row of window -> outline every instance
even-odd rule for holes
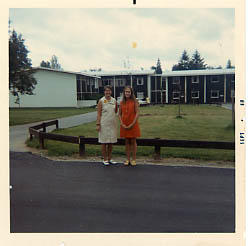
[[[115,81],[114,83],[114,80],[115,79],[110,78],[112,79],[102,79],[102,86],[104,86],[109,85],[114,86],[114,84],[115,83],[115,86],[123,86],[123,88],[126,84],[126,78],[116,78]],[[137,83],[137,85],[143,85],[144,83],[144,78],[142,77],[140,78],[133,78],[133,82]]]
[[[218,98],[220,97],[219,92],[219,90],[211,90],[210,97],[213,98]],[[174,91],[173,94],[173,99],[179,99],[181,95],[181,97],[184,97],[184,92],[181,92],[181,93],[177,91]],[[200,92],[198,91],[192,91],[191,94],[191,98],[194,99],[198,99],[199,97]],[[234,90],[231,90],[231,97],[235,96],[234,95]]]
[[[144,92],[137,92],[137,98],[142,99],[144,98]],[[123,93],[120,93],[120,97],[122,98],[123,97]]]
[[[210,75],[210,79],[211,83],[216,83],[220,82],[220,76],[216,75],[212,75],[211,77]],[[199,82],[199,76],[191,76],[191,81],[192,85],[194,83],[198,84]],[[173,81],[172,84],[180,84],[180,78],[178,75],[177,77],[173,77]],[[234,83],[235,81],[235,77],[236,76],[232,75],[231,82]]]

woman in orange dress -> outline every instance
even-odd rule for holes
[[[123,94],[123,99],[120,104],[119,112],[120,126],[120,136],[121,138],[125,138],[125,143],[127,160],[124,163],[124,165],[136,165],[136,157],[137,147],[136,138],[141,136],[140,131],[139,122],[138,124],[139,110],[139,104],[136,98],[135,97],[133,90],[130,86],[126,86],[124,89]],[[132,152],[132,161],[130,160],[131,154]]]

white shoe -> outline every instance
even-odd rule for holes
[[[103,161],[104,166],[105,165],[109,165],[110,164],[109,161]]]
[[[116,162],[111,159],[111,160],[108,161],[110,165],[111,164],[117,164],[117,162]]]

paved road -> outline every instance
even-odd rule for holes
[[[35,125],[42,123],[43,121],[42,122],[38,122],[29,124],[14,126],[10,127],[9,135],[10,141],[10,150],[13,151],[26,152],[28,151],[25,144],[26,139],[29,137],[28,130],[29,127]],[[91,112],[85,114],[72,116],[63,118],[59,118],[59,128],[66,128],[76,126],[84,123],[88,123],[96,120],[97,113],[95,112]],[[55,126],[51,126],[47,128],[47,131],[55,130]]]
[[[148,165],[138,165],[134,167],[126,167],[120,164],[113,166],[104,166],[99,163],[68,161],[54,161],[28,153],[10,152],[10,182],[13,187],[10,191],[11,203],[11,232],[234,232],[235,228],[235,173],[234,169],[202,168],[190,167],[172,167]]]

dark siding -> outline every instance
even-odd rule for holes
[[[144,98],[146,98],[148,94],[147,91],[147,76],[145,75],[141,75],[137,76],[133,76],[133,82],[132,80],[133,86],[134,91],[135,93],[136,98],[137,96],[137,92],[143,92],[144,94]],[[138,82],[139,79],[143,79],[143,85],[139,85]]]
[[[156,77],[155,76],[151,76],[151,91],[155,90],[155,79]]]
[[[233,87],[235,87],[235,83],[236,82],[232,82],[233,79],[235,81],[235,75],[228,74],[230,75],[226,75],[226,101],[229,103],[231,103],[232,100],[231,95],[231,90],[232,90],[236,89]]]
[[[199,96],[199,103],[204,104],[204,76],[199,76],[199,91],[200,89]]]
[[[224,75],[217,75],[219,82],[215,83],[212,82],[212,77],[213,76],[209,75],[207,77],[207,103],[217,103],[224,102]],[[211,98],[211,92],[212,90],[217,91],[219,91],[219,98]]]
[[[169,104],[172,103],[172,91],[173,87],[172,82],[172,77],[168,77],[168,102]]]
[[[168,104],[173,103],[173,91],[178,91],[180,87],[181,95],[181,103],[185,103],[185,96],[187,97],[187,103],[204,103],[204,75],[199,76],[199,83],[192,83],[192,76],[186,76],[187,90],[186,95],[185,95],[185,76],[180,76],[180,86],[173,84],[173,77],[168,77],[168,88],[166,88],[166,80],[164,77],[162,80],[162,87],[161,84],[161,76],[151,76],[151,103],[161,103],[161,97],[162,95],[162,103],[165,103],[165,90],[168,90]],[[211,82],[211,75],[206,75],[206,103],[215,103],[224,102],[224,75],[218,75],[219,81],[220,82],[214,83]],[[137,92],[144,92],[144,98],[148,96],[147,86],[148,80],[148,75],[132,75],[133,88],[137,97]],[[231,82],[234,75],[226,75],[226,98],[227,102],[231,102],[231,90],[235,87],[235,83]],[[126,82],[125,86],[126,85],[131,85],[131,75],[120,75],[116,76],[116,80],[119,78],[124,78]],[[120,86],[116,84],[116,99],[123,92],[124,86]],[[211,98],[211,90],[215,90],[219,91],[219,98]],[[192,91],[199,91],[199,99],[192,99]],[[143,84],[138,86],[137,82],[138,78],[143,78]],[[113,79],[115,76],[102,76],[102,80],[107,79]],[[99,86],[99,93],[103,93],[103,86]]]
[[[187,104],[193,103],[192,102],[191,95],[192,87],[191,80],[191,76],[187,76],[186,78],[187,82],[187,92],[186,90],[187,94],[186,96],[187,98]]]
[[[125,87],[126,86],[131,86],[131,76],[129,75],[118,75],[120,76],[102,76],[102,81],[106,81],[108,79],[112,79],[112,83],[111,84],[114,90],[114,83],[113,81],[114,77],[115,77],[116,84],[115,89],[115,95],[117,97],[115,98],[120,97],[121,92],[122,94]],[[137,92],[142,92],[144,93],[144,97],[146,97],[148,96],[147,89],[147,75],[142,75],[138,76],[132,75],[132,83],[135,94],[137,97]],[[104,93],[104,87],[106,84],[107,83],[103,83],[101,87],[99,87],[99,93],[105,94]],[[121,79],[125,80],[125,85],[118,85],[117,79]],[[143,85],[137,85],[137,82],[138,78],[143,78]],[[113,91],[112,96],[114,95],[114,92]]]

